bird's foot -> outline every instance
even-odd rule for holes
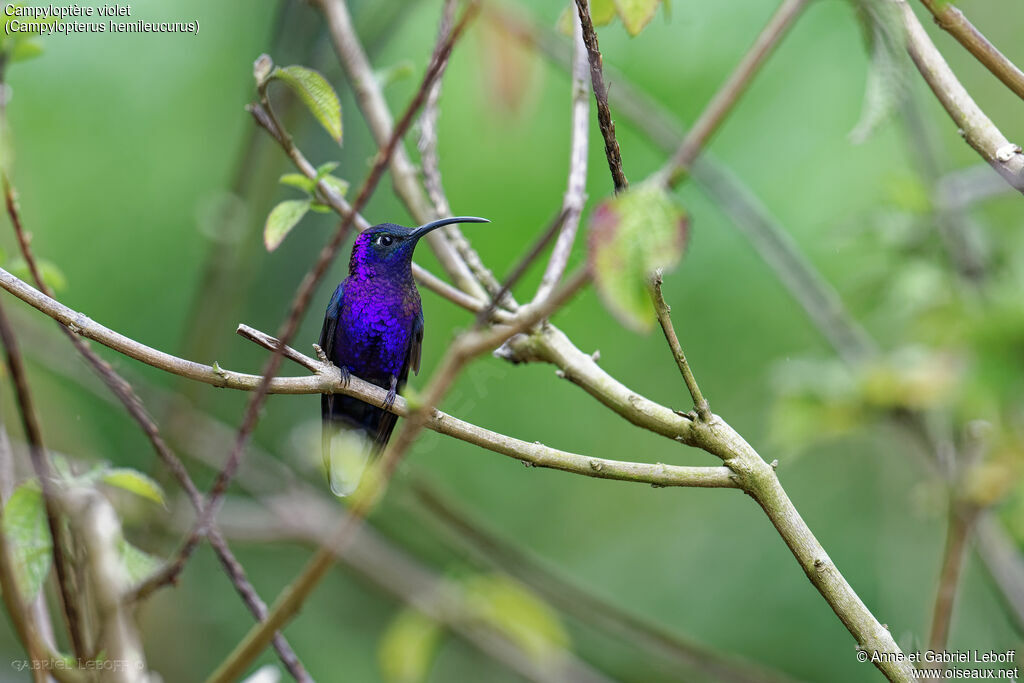
[[[383,409],[390,411],[396,399],[397,393],[397,378],[393,374],[391,377],[390,388],[382,405]]]
[[[343,387],[347,388],[349,386],[351,379],[351,372],[347,366],[340,366],[339,369],[341,377],[341,382]]]

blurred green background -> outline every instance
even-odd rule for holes
[[[898,111],[860,145],[848,138],[860,117],[869,62],[855,11],[848,1],[823,0],[811,4],[709,147],[762,200],[886,352],[905,351],[868,381],[839,367],[828,344],[725,214],[690,182],[676,192],[692,218],[692,238],[682,266],[666,276],[665,292],[686,351],[710,404],[769,460],[778,458],[780,479],[808,524],[865,603],[907,650],[925,646],[945,533],[945,495],[919,446],[881,413],[889,406],[923,407],[955,425],[980,418],[992,424],[987,459],[997,514],[1019,541],[1024,535],[1019,473],[1024,416],[1024,203],[1004,190],[968,208],[991,265],[981,292],[957,279],[938,235],[931,187],[915,158],[922,152]],[[287,123],[314,164],[337,159],[340,175],[358,187],[375,149],[315,11],[302,3],[150,1],[133,5],[134,19],[200,21],[199,34],[49,36],[44,56],[9,67],[13,178],[36,253],[55,263],[67,277],[62,302],[139,341],[207,363],[256,373],[267,354],[233,333],[238,322],[274,332],[304,272],[336,223],[332,216],[310,216],[271,255],[262,248],[261,224],[273,202],[297,196],[275,179],[291,169],[242,108],[255,97],[250,65],[260,53],[321,69],[342,96],[345,139],[339,150],[305,110],[288,108]],[[474,519],[590,592],[703,646],[809,681],[878,680],[878,671],[857,662],[852,638],[807,580],[759,507],[737,491],[659,489],[540,470],[431,432],[421,437],[372,523],[385,536],[444,577],[465,582],[479,572],[417,504],[409,483],[424,477]],[[455,50],[441,100],[440,149],[444,181],[455,214],[487,216],[494,224],[463,229],[499,277],[508,271],[560,206],[568,159],[569,81],[564,70],[521,46],[488,16],[477,21]],[[632,427],[544,365],[512,366],[488,356],[468,370],[442,407],[463,419],[521,438],[596,457],[714,466],[713,457]],[[634,39],[618,23],[599,29],[603,58],[685,123],[693,121],[774,10],[774,4],[744,0],[716,3],[675,1]],[[47,444],[75,458],[136,467],[170,483],[140,432],[84,368],[48,320],[7,296],[4,302],[24,336]],[[209,549],[203,547],[175,589],[164,589],[139,610],[149,664],[168,681],[200,680],[228,653],[252,623]],[[390,633],[403,657],[407,644],[393,629],[403,604],[343,565],[328,578],[285,633],[317,680],[381,681],[381,641]],[[690,402],[662,337],[626,332],[588,290],[554,319],[582,350],[600,350],[602,367],[640,394],[685,411]],[[376,69],[409,63],[414,74],[386,88],[393,109],[404,109],[430,56],[441,2],[354,1],[351,8]],[[631,681],[717,680],[573,617],[527,607],[521,598],[508,611],[530,628],[566,630],[569,649],[610,678]],[[1011,650],[1022,641],[978,557],[968,552],[949,648]],[[276,396],[267,405],[254,442],[327,494],[308,435],[318,433],[318,396]],[[100,349],[161,415],[170,391],[231,426],[240,420],[247,396],[182,381]],[[1024,139],[1023,104],[926,17],[920,16],[959,76],[1011,141]],[[271,601],[312,552],[301,544],[240,542],[233,544],[263,599]],[[914,71],[910,87],[943,173],[980,164]],[[452,635],[437,642],[427,680],[517,680],[517,675]],[[963,10],[1011,60],[1024,64],[1024,5],[966,0]],[[168,556],[177,544],[173,512],[120,501],[129,538],[155,555]],[[472,321],[464,311],[424,291],[426,332],[420,389],[456,331]],[[665,156],[631,121],[616,117],[626,173],[635,183],[657,168]],[[318,334],[322,307],[346,271],[347,247],[319,292],[294,345],[307,352]],[[612,188],[592,108],[587,211]],[[364,214],[373,222],[412,222],[385,180]],[[551,32],[564,5],[532,0],[500,5]],[[0,393],[2,415],[15,440],[21,440],[10,390]],[[0,657],[24,657],[4,620]],[[208,487],[213,471],[188,460],[198,483]],[[9,261],[16,252],[10,229],[0,233]],[[542,271],[538,266],[519,288],[526,297]],[[416,261],[442,272],[427,248]]]

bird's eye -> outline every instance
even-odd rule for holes
[[[378,236],[376,241],[379,246],[387,247],[392,245],[394,241],[393,237],[387,234],[382,234]]]

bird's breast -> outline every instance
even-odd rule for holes
[[[369,380],[389,381],[391,375],[401,376],[407,361],[414,324],[420,314],[420,299],[414,288],[410,295],[404,291],[396,291],[386,286],[353,288],[351,294],[347,289],[341,306],[339,324],[336,331],[335,364],[344,364],[356,375]]]

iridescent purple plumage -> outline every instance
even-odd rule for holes
[[[423,330],[421,301],[412,277],[411,259],[418,239],[433,229],[455,222],[488,222],[478,218],[460,217],[438,221],[416,228],[408,228],[392,224],[382,224],[371,227],[356,238],[349,266],[349,275],[337,288],[328,306],[320,338],[320,345],[330,360],[342,370],[389,390],[387,406],[404,386],[410,369],[418,373]],[[371,441],[370,453],[373,457],[382,451],[394,428],[396,416],[383,408],[369,405],[349,396],[325,394],[322,398],[323,444],[325,464],[331,474],[330,460],[332,436],[343,426],[363,431]]]

